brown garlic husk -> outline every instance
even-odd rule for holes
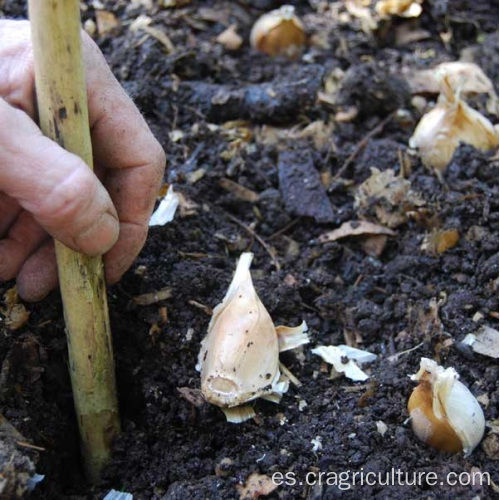
[[[293,58],[299,56],[306,41],[306,36],[304,27],[301,21],[295,14],[294,7],[289,5],[285,5],[278,9],[265,14],[258,19],[252,28],[250,38],[251,45],[254,49],[272,56],[285,56]]]

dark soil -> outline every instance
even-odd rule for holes
[[[484,471],[498,485],[498,462],[491,450],[499,440],[494,433],[467,458],[439,452],[418,441],[407,422],[406,403],[414,385],[407,375],[417,372],[422,355],[455,368],[471,391],[481,399],[487,422],[498,420],[498,363],[459,344],[465,335],[485,324],[495,327],[498,316],[498,163],[490,156],[465,145],[458,148],[442,182],[410,155],[412,188],[426,201],[425,209],[399,228],[379,258],[366,255],[358,238],[318,245],[313,241],[325,231],[357,218],[352,190],[370,175],[370,167],[400,169],[398,150],[404,152],[421,112],[412,106],[409,87],[401,77],[403,68],[423,68],[457,58],[466,47],[498,87],[498,2],[427,0],[419,25],[430,32],[430,38],[399,47],[387,35],[372,38],[363,32],[356,20],[344,25],[323,10],[328,2],[293,1],[310,34],[324,33],[331,48],[309,47],[306,58],[292,61],[252,52],[247,41],[253,20],[281,2],[248,0],[239,2],[196,2],[174,9],[131,7],[125,1],[103,2],[123,23],[113,34],[96,38],[118,79],[132,95],[168,154],[166,181],[198,205],[196,213],[151,230],[145,249],[119,284],[109,289],[109,305],[114,339],[123,432],[115,443],[113,459],[100,486],[91,489],[80,473],[77,431],[73,413],[60,296],[56,292],[39,304],[29,305],[30,320],[23,329],[10,333],[0,323],[0,411],[30,442],[46,451],[23,450],[46,477],[32,496],[38,498],[101,498],[111,488],[133,493],[135,499],[238,499],[237,487],[252,473],[295,472],[301,481],[309,471],[389,471],[392,466],[406,472],[435,471],[442,482],[448,472]],[[177,388],[200,388],[195,362],[210,317],[189,300],[213,307],[224,297],[238,255],[246,249],[255,253],[252,271],[257,291],[276,324],[295,325],[305,319],[311,331],[311,344],[338,345],[355,338],[359,347],[378,354],[368,385],[341,378],[332,381],[309,347],[283,355],[281,360],[302,382],[300,389],[292,386],[279,405],[257,401],[258,420],[238,425],[227,424],[221,410],[207,404],[197,407],[182,397]],[[360,112],[353,122],[337,123],[325,148],[306,138],[263,144],[254,133],[248,143],[235,141],[236,125],[220,128],[226,120],[248,120],[237,125],[255,132],[263,124],[291,126],[329,118],[338,110],[314,99],[324,80],[336,67],[348,72],[348,84],[342,88],[342,110],[355,105]],[[434,498],[498,498],[493,486],[357,486],[348,491],[325,485],[280,486],[269,498]],[[325,198],[330,203],[315,220],[314,196],[306,196],[303,215],[280,192],[281,161],[293,162],[293,157],[332,181]],[[433,227],[459,229],[459,245],[436,257],[420,250],[423,238]],[[126,26],[141,13],[149,15],[169,35],[177,50],[169,56],[158,41]],[[246,41],[240,50],[230,53],[212,40],[233,21]],[[132,297],[167,287],[174,289],[172,298],[148,307],[133,306]],[[260,194],[258,202],[241,201],[218,184],[224,176]],[[370,140],[336,180],[335,175],[365,136],[396,109],[401,109]],[[278,272],[264,247],[233,218],[251,228],[271,246],[281,267]],[[25,15],[23,2],[3,0],[0,10],[12,17]],[[158,328],[160,306],[167,307],[168,322]],[[89,0],[83,19],[94,19],[94,8]],[[320,436],[323,449],[314,452],[310,441]],[[192,173],[204,168],[204,177],[192,184]],[[433,298],[440,303],[437,319],[431,313]],[[382,437],[375,422],[382,421],[389,427]],[[175,143],[169,137],[173,129],[184,133]],[[439,35],[445,32],[453,35],[446,44]],[[14,284],[2,283],[1,294]]]

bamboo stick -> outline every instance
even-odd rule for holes
[[[71,250],[56,241],[57,263],[65,316],[70,371],[76,412],[80,433],[82,454],[87,477],[93,482],[98,481],[101,469],[111,455],[111,442],[120,429],[116,390],[114,364],[102,259],[98,257],[88,257]],[[35,64],[35,77],[40,125],[43,133],[71,152],[78,155],[93,169],[93,163],[85,79],[81,45],[79,0],[29,0],[29,8]]]

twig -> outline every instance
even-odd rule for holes
[[[351,163],[355,158],[366,146],[369,140],[382,131],[383,129],[389,122],[394,116],[395,112],[393,112],[385,118],[373,129],[361,139],[352,153],[351,153],[342,166],[332,179],[332,183],[333,182],[339,179],[345,172]]]
[[[289,379],[296,387],[300,387],[303,385],[302,384],[298,378],[281,362],[280,361],[279,366],[279,367],[281,371],[285,376],[289,378]]]
[[[232,221],[244,229],[259,242],[271,258],[273,264],[278,272],[281,268],[278,261],[272,252],[268,244],[253,230],[241,221],[232,215],[226,212],[223,213]]]
[[[34,445],[31,444],[26,442],[20,441],[16,441],[16,444],[21,447],[32,449],[36,451],[46,451],[46,449],[45,448]]]
[[[283,234],[296,225],[301,219],[301,217],[298,217],[273,234],[269,237],[269,239],[273,239]]]

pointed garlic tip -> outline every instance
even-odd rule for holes
[[[419,371],[410,378],[420,383],[412,393],[408,402],[408,410],[410,415],[413,430],[418,437],[427,444],[442,451],[455,453],[463,450],[465,455],[469,455],[479,443],[483,436],[485,428],[485,420],[483,412],[477,400],[465,385],[458,380],[459,376],[453,368],[445,369],[434,361],[426,358],[422,358]]]
[[[289,57],[295,57],[299,55],[306,41],[306,37],[304,27],[301,21],[295,14],[293,6],[287,5],[283,5],[281,8],[267,13],[260,17],[254,25],[251,31],[250,38],[251,46],[255,49],[272,56],[283,55]]]
[[[494,126],[482,115],[460,98],[459,91],[454,92],[450,84],[448,75],[444,74],[441,80],[441,93],[435,107],[429,112],[423,116],[416,128],[414,133],[409,142],[410,147],[417,148],[424,164],[429,167],[435,168],[441,171],[445,169],[451,160],[455,150],[462,141],[484,151],[488,151],[498,148],[498,133]]]
[[[198,362],[198,366],[201,372],[201,385],[202,393],[206,400],[221,407],[234,407],[272,392],[280,377],[279,366],[279,341],[271,317],[260,300],[254,288],[249,268],[253,257],[252,253],[243,253],[240,258],[233,279],[223,300],[214,310],[205,339],[203,340]]]

